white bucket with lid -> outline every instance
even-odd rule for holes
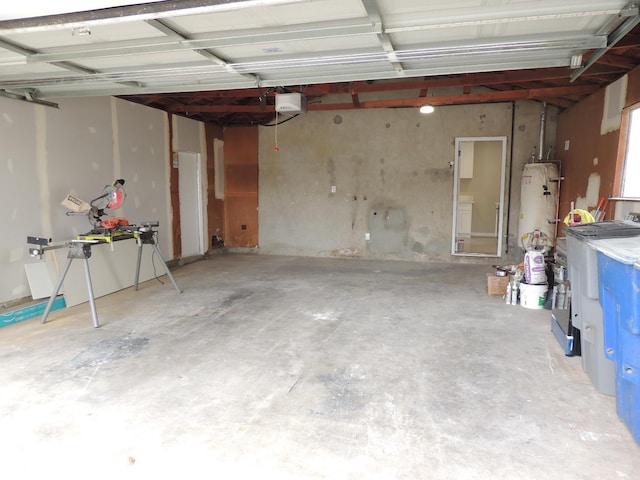
[[[541,309],[545,306],[548,287],[548,284],[539,284],[533,285],[525,283],[520,283],[520,303],[524,308],[533,309]]]

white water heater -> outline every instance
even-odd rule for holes
[[[552,247],[555,240],[555,229],[557,210],[559,174],[556,163],[529,163],[524,165],[521,183],[521,193],[518,235],[518,242],[520,242],[524,235],[536,232],[541,232],[538,244]]]

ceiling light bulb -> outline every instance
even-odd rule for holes
[[[435,108],[431,105],[422,105],[419,110],[421,114],[429,114],[434,112]]]

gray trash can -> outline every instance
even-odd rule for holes
[[[599,302],[598,283],[597,242],[602,239],[640,236],[640,224],[627,221],[605,221],[564,228],[567,241],[567,259],[572,295],[572,325],[580,330],[581,353],[583,370],[587,373],[593,384],[600,392],[609,395],[615,395],[616,387],[616,372],[615,363],[605,357],[604,343],[603,313]]]

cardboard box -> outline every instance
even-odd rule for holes
[[[504,296],[506,292],[506,289],[510,279],[509,275],[505,276],[497,276],[493,273],[487,273],[487,291],[488,295],[493,296]]]

